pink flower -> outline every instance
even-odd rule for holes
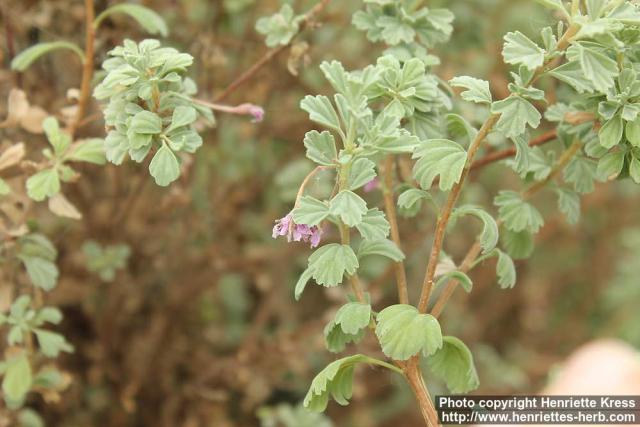
[[[249,112],[253,117],[252,123],[256,123],[261,122],[263,119],[265,114],[264,109],[259,106],[255,105],[250,105],[252,106],[249,108]]]
[[[318,226],[309,226],[305,224],[298,224],[294,223],[291,212],[284,217],[275,221],[275,224],[273,229],[272,236],[274,238],[281,236],[287,236],[287,241],[293,241],[300,242],[298,241],[309,242],[312,248],[317,247],[319,244],[321,239],[322,231]]]
[[[379,188],[380,185],[378,177],[376,177],[364,185],[363,190],[367,193],[375,190]]]

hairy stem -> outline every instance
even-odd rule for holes
[[[385,159],[384,163],[384,167],[382,172],[384,181],[383,192],[385,212],[390,225],[390,233],[393,241],[400,250],[401,248],[401,242],[398,225],[393,190],[394,182],[393,175],[394,159],[392,155],[388,155]],[[409,303],[407,284],[406,273],[403,261],[394,262],[394,268],[396,279],[397,290],[400,303],[405,304]]]
[[[81,84],[76,115],[69,128],[69,132],[72,138],[85,115],[91,91],[91,82],[94,70],[94,63],[95,33],[96,29],[94,25],[95,12],[93,0],[85,0],[85,44],[84,59]]]

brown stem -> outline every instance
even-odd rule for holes
[[[85,57],[83,65],[82,78],[76,116],[69,128],[69,134],[73,137],[85,114],[91,90],[91,82],[93,75],[94,67],[95,29],[94,23],[95,15],[94,3],[93,0],[85,0],[85,29],[86,33],[85,40]]]
[[[447,225],[454,207],[460,195],[461,190],[469,173],[474,158],[480,146],[499,118],[499,114],[492,114],[485,122],[479,131],[476,137],[469,147],[467,154],[466,164],[461,177],[450,192],[437,224],[432,248],[427,269],[423,283],[422,290],[418,307],[421,313],[426,313],[433,285],[437,264],[442,247]],[[556,48],[557,53],[563,51],[568,47],[571,40],[579,29],[579,26],[572,24],[559,41]],[[546,62],[535,71],[531,81],[525,86],[530,86],[540,78],[548,69],[552,68],[559,62],[561,57]]]
[[[233,92],[248,81],[267,64],[292,44],[294,39],[306,28],[308,27],[315,17],[317,15],[329,4],[330,0],[322,0],[306,13],[301,24],[300,24],[297,32],[289,43],[270,50],[263,55],[257,62],[244,72],[237,78],[221,93],[215,97],[215,102],[219,102],[225,99]]]
[[[394,160],[392,155],[388,155],[385,159],[384,163],[384,167],[382,172],[384,181],[383,189],[383,193],[385,212],[390,225],[390,233],[393,241],[400,250],[401,248],[401,242],[397,219],[393,190],[394,183],[393,174]],[[408,304],[409,302],[406,273],[403,261],[398,261],[393,264],[395,273],[399,300],[401,304]]]
[[[517,149],[514,147],[503,150],[494,152],[483,157],[473,162],[470,169],[472,170],[481,168],[487,165],[516,155]],[[529,141],[529,147],[533,147],[545,144],[556,139],[557,134],[555,130],[551,130]]]
[[[459,180],[454,186],[451,191],[442,210],[437,223],[433,244],[424,280],[418,308],[421,313],[426,312],[433,285],[437,265],[442,246],[447,225],[466,179],[469,173],[472,161],[484,140],[499,118],[499,114],[492,114],[485,122],[468,149],[467,156],[466,165]]]
[[[423,379],[418,356],[415,356],[404,365],[405,376],[417,400],[424,420],[427,426],[432,427],[436,427],[440,425],[437,412],[433,404],[433,402]]]

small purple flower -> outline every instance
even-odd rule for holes
[[[287,241],[294,241],[298,242],[301,241],[310,243],[312,248],[317,247],[319,244],[321,239],[322,231],[318,226],[309,226],[305,224],[297,224],[293,222],[292,216],[291,212],[284,217],[275,221],[272,235],[273,239],[279,236],[287,236]]]
[[[284,236],[289,234],[289,230],[292,222],[291,214],[289,214],[284,217],[276,221],[276,223],[273,229],[272,238],[276,238],[279,236]]]
[[[379,188],[380,185],[378,177],[374,178],[364,185],[363,189],[365,193],[371,192]]]
[[[265,112],[263,108],[259,106],[255,105],[251,105],[249,109],[249,113],[253,116],[253,118],[252,122],[255,123],[262,122],[264,117]]]

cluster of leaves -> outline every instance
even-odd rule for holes
[[[294,291],[298,299],[311,279],[323,286],[336,286],[355,276],[363,256],[381,255],[399,263],[405,256],[389,238],[389,224],[384,214],[355,192],[377,177],[377,166],[384,155],[411,154],[414,160],[413,177],[419,188],[410,183],[402,184],[398,202],[401,213],[415,217],[425,200],[441,215],[438,189],[445,195],[461,183],[479,144],[490,134],[493,141],[515,145],[516,157],[508,163],[530,188],[523,191],[503,190],[495,198],[498,220],[480,206],[464,205],[450,211],[452,221],[471,215],[484,224],[478,239],[482,252],[473,265],[495,256],[498,282],[503,289],[513,287],[517,281],[513,258],[526,258],[533,251],[533,237],[545,223],[542,215],[529,199],[542,186],[552,186],[558,197],[559,210],[574,224],[580,215],[580,194],[593,191],[595,181],[629,176],[640,183],[640,84],[637,75],[640,10],[630,1],[587,0],[583,8],[578,1],[571,10],[560,0],[545,0],[541,3],[557,11],[569,25],[560,22],[556,32],[549,26],[540,31],[541,45],[517,30],[504,35],[503,61],[516,67],[505,98],[494,101],[488,81],[468,76],[455,77],[446,86],[429,69],[438,62],[423,49],[449,39],[452,16],[447,10],[418,8],[419,1],[366,0],[366,9],[356,13],[352,22],[374,42],[382,41],[391,46],[375,65],[348,73],[337,60],[319,66],[336,93],[332,100],[325,96],[307,96],[300,104],[312,120],[328,130],[307,132],[304,141],[308,158],[335,173],[337,192],[327,201],[307,195],[299,198],[292,213],[294,223],[320,227],[325,222],[335,225],[341,236],[341,243],[327,243],[312,253]],[[328,350],[341,353],[349,343],[358,342],[371,326],[386,356],[397,362],[422,354],[430,367],[456,394],[468,391],[479,385],[470,351],[455,337],[443,337],[438,320],[408,304],[393,305],[376,314],[362,297],[341,307],[323,332]],[[354,364],[372,361],[360,354],[332,362],[315,379],[304,403],[309,409],[324,410],[330,395],[339,403],[346,404],[350,396]],[[543,119],[556,124],[556,134],[564,153],[555,162],[553,152],[529,146],[529,134],[541,125],[546,92],[533,86],[541,76],[552,76],[576,90],[568,95],[566,102],[548,107]],[[462,100],[476,104],[475,113],[488,118],[480,130],[459,114],[451,113],[450,87],[459,88]],[[472,287],[471,279],[453,264],[451,269],[441,269],[436,286],[455,279],[468,292]],[[350,238],[351,229],[359,234],[355,247]],[[563,175],[565,183],[555,184],[557,176]],[[573,117],[584,118],[576,123]]]
[[[435,64],[439,62],[437,57],[428,54],[426,48],[431,48],[448,40],[453,30],[452,22],[454,18],[453,14],[447,9],[430,9],[426,7],[420,7],[420,2],[412,0],[365,0],[366,7],[365,11],[357,11],[353,17],[353,23],[356,28],[366,32],[368,39],[373,42],[383,42],[390,47],[387,52],[396,55],[399,59],[404,60],[414,57],[422,59],[428,64]]]
[[[194,81],[182,76],[193,61],[192,56],[172,48],[162,47],[158,40],[148,39],[138,43],[128,40],[108,53],[111,57],[102,64],[106,75],[101,83],[95,88],[94,95],[98,100],[109,99],[104,111],[106,126],[110,129],[105,140],[106,158],[114,164],[121,164],[127,154],[133,160],[140,163],[152,152],[153,156],[148,169],[158,185],[166,186],[180,177],[180,163],[177,152],[194,153],[202,144],[202,139],[193,126],[199,115],[213,124],[213,115],[210,109],[194,103],[189,97],[197,92]]]
[[[86,259],[87,269],[92,272],[96,273],[103,282],[112,282],[115,278],[117,271],[125,268],[131,252],[130,248],[125,244],[120,244],[103,246],[92,240],[83,243],[82,251]]]
[[[270,47],[275,47],[279,45],[286,45],[290,43],[295,35],[299,32],[301,22],[305,19],[303,15],[295,15],[293,9],[289,4],[284,4],[278,13],[268,17],[261,17],[256,23],[256,30],[260,33],[266,36],[266,45]]]
[[[58,122],[54,117],[47,117],[42,124],[51,148],[44,149],[43,154],[48,161],[42,170],[31,176],[26,183],[28,196],[37,202],[54,196],[61,191],[61,182],[68,182],[78,179],[78,173],[67,163],[72,162],[87,162],[100,165],[106,164],[104,145],[104,139],[94,138],[76,141],[72,145],[70,136],[60,129]]]
[[[17,408],[22,406],[28,392],[34,389],[48,389],[54,391],[64,386],[63,375],[53,367],[44,367],[35,374],[29,358],[35,357],[32,353],[34,336],[38,345],[37,354],[49,358],[56,358],[62,352],[72,352],[73,348],[67,341],[63,335],[44,328],[45,324],[56,325],[62,321],[62,313],[56,307],[36,307],[29,295],[23,294],[13,301],[7,313],[0,313],[0,326],[8,326],[7,341],[9,348],[4,361],[0,363],[0,371],[3,375],[2,388],[5,401],[10,408]],[[37,233],[29,233],[19,238],[11,251],[16,253],[12,255],[23,264],[33,286],[44,291],[51,291],[56,285],[59,273],[55,263],[57,252],[54,246],[45,236]]]
[[[0,260],[5,268],[24,268],[34,289],[20,289],[7,311],[0,314],[0,325],[7,328],[7,348],[4,359],[0,364],[3,398],[10,409],[20,409],[16,418],[23,426],[43,426],[42,419],[32,410],[22,407],[29,392],[34,391],[44,395],[46,400],[55,399],[55,395],[68,386],[69,381],[66,375],[47,362],[63,352],[73,352],[73,346],[60,334],[49,329],[62,321],[62,312],[56,307],[43,306],[41,292],[54,290],[60,274],[56,265],[57,251],[49,239],[42,234],[30,231],[26,224],[15,224],[15,228],[0,247]],[[34,171],[26,180],[26,195],[34,201],[49,200],[49,210],[59,215],[77,219],[82,216],[61,192],[61,183],[75,181],[81,176],[71,165],[80,161],[104,166],[108,157],[110,161],[123,160],[113,146],[107,151],[102,137],[74,141],[68,130],[62,128],[57,120],[38,107],[30,106],[23,91],[12,90],[9,98],[9,115],[0,127],[19,126],[32,133],[45,133],[49,146],[42,151],[43,159],[37,162],[24,161],[25,145],[21,143],[12,145],[0,155],[0,171],[22,163],[28,166],[27,171]],[[112,124],[118,129],[127,129],[116,122],[118,105],[131,110],[133,103],[148,99],[153,87],[176,91],[176,97],[185,96],[194,85],[178,76],[191,62],[191,56],[182,55],[171,49],[157,49],[157,41],[146,41],[147,48],[156,50],[156,56],[149,55],[143,58],[135,44],[127,43],[131,50],[119,49],[110,63],[114,71],[117,63],[137,64],[138,79],[130,74],[131,69],[120,68],[96,90],[106,97],[113,96],[112,113],[114,117]],[[175,116],[169,125],[175,145],[195,147],[202,142],[189,126],[195,119],[197,108],[191,108],[189,101],[173,101],[161,98],[163,113],[169,111]],[[166,36],[168,32],[166,23],[158,14],[147,8],[136,4],[117,4],[104,10],[92,24],[96,30],[102,22],[119,14],[131,17],[150,33]],[[111,280],[117,269],[122,268],[129,254],[128,247],[114,246],[103,249],[94,245],[87,248],[90,269],[97,272],[103,280]],[[60,51],[68,51],[77,55],[84,64],[88,61],[83,50],[73,43],[63,40],[36,44],[21,52],[12,60],[11,68],[23,72],[44,55]],[[132,87],[137,80],[149,82],[145,89],[143,83],[136,86],[141,98],[132,97],[126,89]],[[0,179],[0,196],[8,196],[13,190],[6,181]],[[167,67],[160,84],[158,76],[144,73],[159,71],[163,66]],[[202,115],[213,121],[210,111],[197,107]],[[144,68],[142,63],[155,59],[155,65]],[[167,181],[167,170],[157,172]],[[148,122],[145,129],[149,130],[153,124]],[[119,99],[128,103],[117,104]]]

